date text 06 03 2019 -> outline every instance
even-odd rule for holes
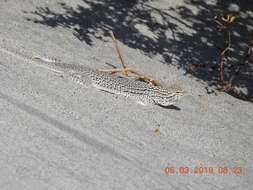
[[[241,167],[234,167],[220,166],[216,167],[208,166],[201,166],[191,167],[183,166],[177,167],[171,166],[167,166],[164,170],[166,174],[170,175],[175,174],[218,174],[225,175],[232,174],[239,175],[243,174],[243,168]]]

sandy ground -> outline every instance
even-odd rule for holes
[[[125,56],[131,65],[141,71],[155,77],[165,85],[176,84],[191,93],[176,104],[177,109],[166,109],[156,106],[148,106],[144,107],[128,99],[92,89],[85,89],[74,83],[66,80],[49,71],[10,56],[0,51],[0,178],[0,190],[42,189],[71,189],[75,190],[88,189],[187,189],[191,190],[232,189],[248,190],[253,188],[253,127],[253,108],[252,103],[240,100],[221,92],[208,94],[205,88],[207,84],[192,77],[184,75],[184,71],[174,66],[161,63],[158,56],[151,58],[140,51],[121,44]],[[82,42],[74,36],[71,28],[60,27],[50,27],[27,20],[37,16],[30,13],[35,11],[37,7],[49,7],[54,10],[61,11],[56,1],[22,0],[13,0],[7,1],[1,0],[0,5],[0,40],[2,45],[19,52],[29,55],[44,55],[60,59],[64,62],[89,66],[93,68],[110,68],[105,62],[118,65],[118,59],[111,41],[104,42],[95,38],[92,45]],[[165,167],[173,167],[177,170],[183,166],[190,168],[189,174],[176,173],[166,174]],[[194,167],[214,167],[214,173],[193,173]],[[180,1],[176,4],[164,1],[158,1],[152,5],[160,8],[164,6],[179,6],[184,3]],[[70,6],[82,5],[82,0],[63,1]],[[227,167],[229,171],[226,175],[218,172],[217,167]],[[242,167],[242,173],[237,174],[233,173],[232,168]],[[155,128],[160,128],[160,133],[154,133]]]

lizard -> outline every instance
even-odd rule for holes
[[[85,87],[94,87],[101,90],[115,94],[122,95],[129,98],[133,99],[138,103],[142,105],[146,105],[150,104],[163,106],[166,107],[174,104],[186,94],[181,88],[177,87],[172,87],[155,86],[151,84],[131,78],[111,74],[107,72],[98,70],[83,66],[72,64],[63,63],[57,60],[40,57],[30,57],[8,49],[5,47],[1,47],[0,50],[5,53],[20,59],[36,64],[36,65],[50,70],[59,73],[64,77],[68,78],[75,82],[76,82]]]

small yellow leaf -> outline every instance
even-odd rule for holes
[[[162,133],[160,132],[160,128],[155,128],[154,132],[158,134]]]
[[[236,17],[234,16],[233,15],[230,19],[230,21],[231,23],[235,21]]]
[[[232,15],[227,15],[223,17],[221,17],[222,20],[228,23],[231,23],[235,21],[236,17]]]

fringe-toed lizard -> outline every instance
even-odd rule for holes
[[[133,79],[133,78],[122,77],[117,75],[113,75],[107,72],[100,71],[92,69],[88,67],[78,66],[71,64],[62,63],[57,61],[44,58],[38,57],[31,58],[20,54],[2,47],[1,46],[1,51],[6,53],[17,58],[37,64],[38,66],[46,68],[58,73],[60,73],[65,77],[69,78],[78,83],[86,87],[90,87],[92,86],[100,90],[106,91],[112,93],[126,96],[138,101],[136,102],[143,105],[152,104],[163,106],[168,106],[172,105],[180,99],[180,98],[186,93],[179,88],[173,87],[167,87],[157,86]]]

